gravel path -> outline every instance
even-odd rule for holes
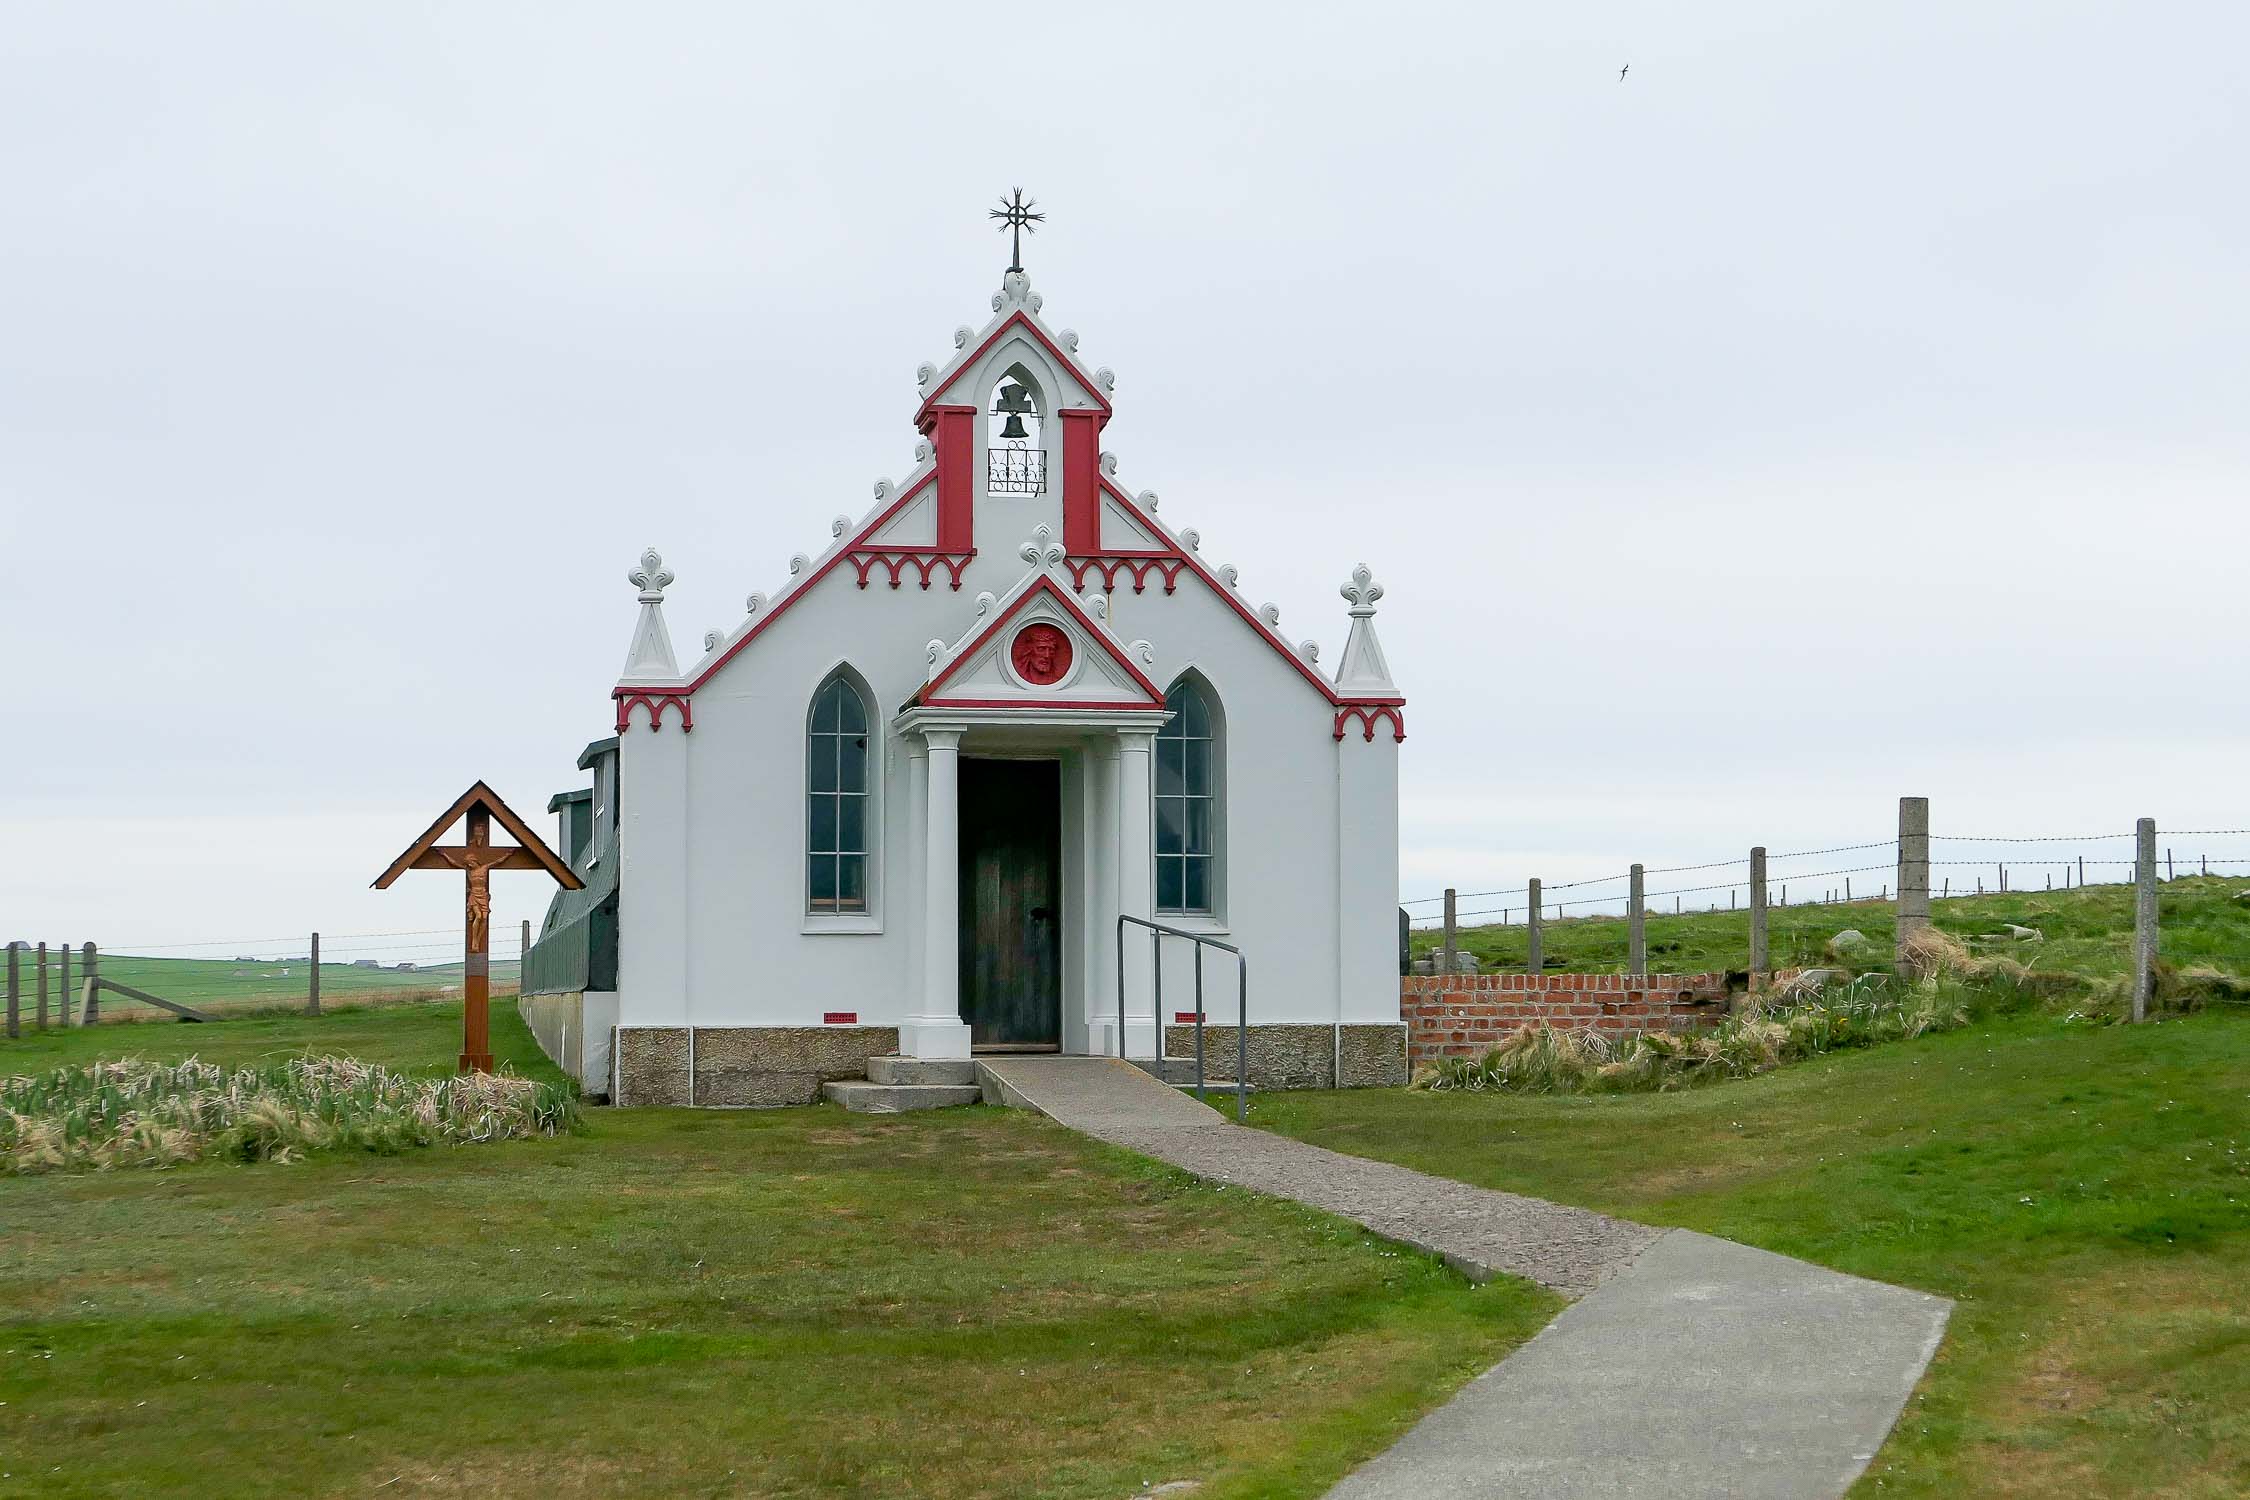
[[[1829,1500],[1849,1488],[1881,1445],[1935,1351],[1952,1307],[1945,1299],[1877,1283],[1686,1230],[1663,1230],[1349,1156],[1229,1122],[1142,1071],[1111,1058],[1039,1057],[979,1060],[988,1100],[1035,1108],[1071,1128],[1217,1180],[1317,1206],[1438,1255],[1474,1279],[1513,1273],[1579,1299],[1542,1332],[1337,1486],[1328,1500],[1415,1500],[1436,1495],[1492,1500],[1721,1500]]]

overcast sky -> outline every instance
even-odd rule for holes
[[[1403,895],[1888,837],[1900,793],[1929,794],[1941,832],[2032,833],[2250,826],[2250,102],[2250,11],[2239,4],[2024,3],[1007,7],[385,5],[96,7],[0,3],[0,635],[10,682],[0,752],[0,936],[137,946],[457,924],[456,881],[366,882],[474,777],[533,813],[605,727],[636,607],[623,574],[652,543],[679,576],[666,607],[683,656],[911,460],[915,369],[986,312],[1007,254],[984,209],[1018,182],[1052,215],[1025,253],[1048,318],[1116,372],[1119,472],[1336,660],[1346,619],[1335,587],[1364,559],[1385,586],[1380,635],[1410,703],[1403,766]],[[508,876],[499,917],[543,910],[540,877]]]

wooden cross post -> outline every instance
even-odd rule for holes
[[[495,870],[544,870],[566,889],[581,889],[584,881],[480,780],[468,790],[372,884],[384,890],[407,869],[459,870],[465,874],[464,1036],[459,1071],[491,1072],[489,1032],[491,872]],[[441,846],[436,841],[465,817],[467,839],[463,845]],[[518,843],[515,847],[493,846],[490,829],[495,818]]]

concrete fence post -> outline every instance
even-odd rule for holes
[[[1527,972],[1537,974],[1543,969],[1543,920],[1541,880],[1532,877],[1528,882],[1527,933]]]
[[[60,1024],[66,1029],[77,1024],[77,1012],[71,1001],[73,990],[71,977],[72,947],[66,943],[60,946],[60,988],[58,998]]]
[[[1764,846],[1755,846],[1750,852],[1749,900],[1750,920],[1750,951],[1749,956],[1750,984],[1753,991],[1763,988],[1770,970],[1768,930],[1767,852]]]
[[[86,942],[82,949],[82,971],[81,983],[84,993],[83,1020],[91,1023],[99,1020],[99,990],[97,984],[97,946],[91,942]]]
[[[37,946],[35,959],[36,967],[36,1017],[37,1029],[44,1032],[49,1026],[49,988],[47,946],[42,940]]]
[[[1901,797],[1899,804],[1898,823],[1896,924],[1894,962],[1903,969],[1908,963],[1910,945],[1915,935],[1930,927],[1929,800],[1925,797]]]
[[[2136,824],[2134,961],[2131,1018],[2134,1023],[2144,1022],[2152,998],[2158,937],[2155,825],[2153,818],[2140,818]]]
[[[307,1008],[306,1013],[309,1017],[322,1015],[320,989],[320,934],[316,931],[311,934]]]
[[[1445,889],[1443,899],[1443,924],[1442,955],[1439,973],[1450,976],[1457,971],[1457,890],[1450,887]]]
[[[1644,866],[1640,862],[1630,866],[1628,905],[1628,974],[1636,976],[1645,976],[1647,972],[1645,932],[1645,911]]]

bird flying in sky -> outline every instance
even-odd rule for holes
[[[1630,65],[1629,63],[1620,69],[1619,80],[1620,82],[1624,81],[1626,75],[1629,71]]]

